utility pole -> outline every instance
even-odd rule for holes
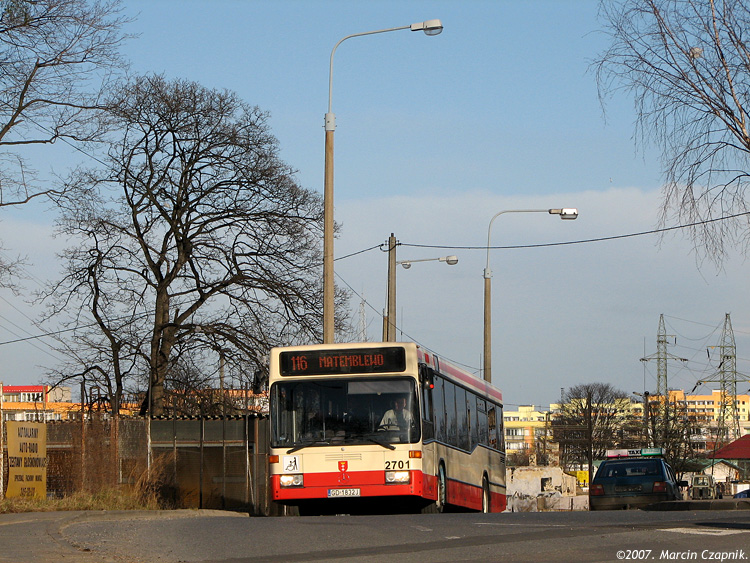
[[[652,360],[657,360],[657,395],[662,402],[661,407],[661,431],[662,441],[661,446],[667,448],[668,444],[669,428],[669,393],[667,371],[667,359],[674,359],[687,363],[687,358],[682,358],[672,355],[667,352],[667,336],[665,327],[664,316],[662,313],[660,317],[657,336],[657,353],[640,359],[640,361],[644,362]],[[657,436],[655,432],[654,437],[654,445],[657,446]],[[671,338],[676,338],[673,334]]]
[[[388,248],[388,273],[387,302],[386,315],[384,319],[384,326],[383,341],[390,342],[395,342],[396,338],[396,253],[397,240],[392,232],[387,242]]]
[[[592,408],[592,394],[590,390],[587,395],[586,411],[587,433],[587,451],[588,473],[588,479],[589,487],[593,479],[593,431]]]

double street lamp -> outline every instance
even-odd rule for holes
[[[378,30],[349,35],[341,39],[334,47],[331,53],[329,71],[329,92],[328,111],[325,115],[325,159],[324,182],[324,240],[323,303],[323,343],[334,343],[334,317],[335,313],[334,306],[334,217],[333,194],[333,145],[335,125],[335,116],[332,110],[333,63],[335,51],[342,42],[349,38],[401,30],[422,31],[429,36],[440,34],[443,28],[439,18],[405,26]]]
[[[490,221],[488,228],[486,266],[484,270],[484,379],[488,382],[492,381],[491,372],[491,279],[492,273],[490,269],[490,242],[492,225],[496,218],[505,213],[547,213],[553,215],[558,215],[561,219],[570,220],[574,220],[578,217],[578,213],[577,209],[571,208],[565,208],[561,209],[543,209],[509,210],[501,211],[494,215]]]
[[[383,341],[388,342],[395,342],[396,338],[396,266],[400,265],[405,269],[409,269],[413,263],[431,261],[435,261],[444,262],[449,265],[454,265],[458,263],[458,256],[452,255],[443,257],[396,261],[396,239],[392,233],[388,241],[389,260],[388,265],[387,304],[386,314],[384,315],[383,336]]]

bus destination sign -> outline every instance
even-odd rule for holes
[[[389,347],[354,349],[322,350],[294,351],[282,351],[279,356],[280,372],[281,376],[306,375],[366,374],[371,373],[403,372],[406,368],[405,349],[401,347]]]

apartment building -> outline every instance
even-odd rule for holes
[[[560,404],[551,404],[548,411],[532,405],[518,406],[518,410],[504,410],[504,417],[506,448],[506,453],[519,459],[526,457],[532,465],[542,453],[547,455],[550,461],[554,461],[558,445],[552,442],[552,422],[560,408]],[[670,390],[670,402],[673,408],[678,408],[682,416],[695,423],[696,431],[690,439],[697,451],[709,449],[713,444],[717,426],[722,410],[722,395],[720,390],[714,390],[709,394],[690,394],[682,390]],[[750,434],[750,394],[737,395],[735,406],[739,421],[740,436]],[[637,418],[643,418],[643,403],[634,399],[628,406],[628,412],[622,414]],[[649,396],[652,412],[658,412],[659,396]]]
[[[671,407],[677,409],[679,416],[684,416],[701,431],[690,437],[691,441],[701,449],[710,446],[711,439],[715,434],[723,410],[722,399],[722,394],[720,390],[712,390],[710,394],[688,394],[681,390],[669,390],[669,403]],[[750,434],[750,394],[737,394],[735,407],[739,425],[739,436]],[[633,403],[633,413],[637,416],[643,416],[643,403]],[[655,404],[660,402],[658,397],[649,397],[653,409],[657,408]]]
[[[56,387],[52,389],[47,385],[3,385],[0,401],[0,413],[4,421],[46,421],[67,420],[75,417],[80,410],[80,403],[72,403],[70,387]]]

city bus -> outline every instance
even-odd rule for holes
[[[435,513],[450,510],[504,511],[506,507],[505,455],[501,392],[487,382],[453,365],[415,343],[369,343],[365,342],[273,348],[269,359],[270,429],[269,473],[273,501],[298,507],[301,514],[413,511]]]

